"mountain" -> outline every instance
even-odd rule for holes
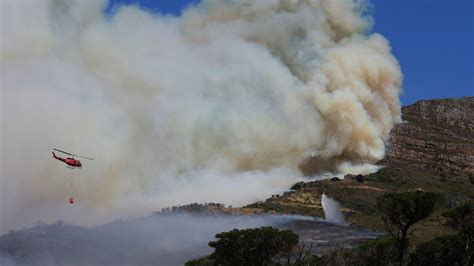
[[[474,183],[474,97],[465,97],[457,99],[423,100],[402,109],[403,123],[396,125],[391,132],[391,138],[386,157],[380,164],[387,165],[393,165],[398,164],[435,172],[441,176],[457,177],[461,179],[470,178]]]

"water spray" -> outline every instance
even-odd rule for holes
[[[345,221],[344,215],[340,209],[340,204],[335,200],[328,197],[324,191],[321,198],[321,202],[326,220],[330,222],[339,223],[344,223]]]

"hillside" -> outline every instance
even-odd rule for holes
[[[391,133],[391,139],[386,158],[381,164],[389,165],[399,164],[434,172],[442,176],[455,177],[461,180],[465,178],[474,176],[474,96],[457,99],[448,99],[420,101],[402,109],[404,122],[395,126]]]
[[[383,167],[378,172],[362,177],[348,175],[342,180],[332,180],[316,181],[294,184],[293,190],[282,195],[276,195],[265,201],[252,204],[246,207],[259,208],[273,212],[303,214],[319,216],[323,216],[320,199],[323,192],[340,201],[348,222],[373,229],[383,229],[383,225],[375,211],[375,203],[378,196],[388,192],[410,191],[420,188],[426,191],[436,191],[445,194],[447,200],[443,209],[453,207],[463,202],[474,200],[474,97],[467,97],[459,99],[448,99],[420,101],[402,109],[404,122],[394,127],[387,150],[387,157],[378,163]],[[441,224],[445,221],[439,214],[442,210],[429,219],[418,225],[415,234],[415,240],[422,241],[445,233],[450,230]]]

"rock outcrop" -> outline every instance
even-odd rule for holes
[[[392,131],[386,157],[380,164],[387,165],[398,164],[429,170],[447,176],[474,177],[474,96],[456,99],[423,100],[402,109],[404,122],[395,126]]]

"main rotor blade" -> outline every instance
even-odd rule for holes
[[[94,160],[91,158],[82,156],[76,155],[73,156],[76,157],[77,157],[90,160]]]
[[[67,154],[73,156],[73,154],[67,152],[57,149],[53,148],[53,150],[64,153],[65,154]]]

